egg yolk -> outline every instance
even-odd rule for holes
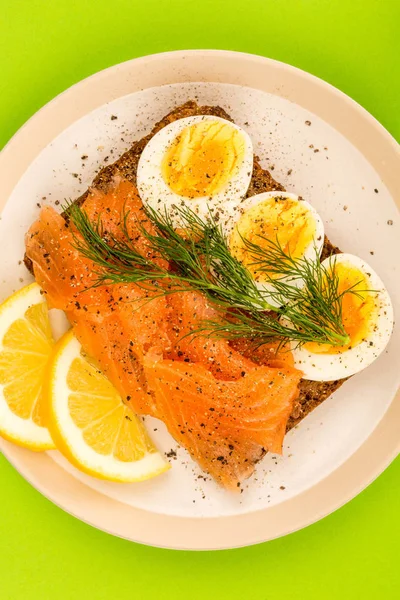
[[[217,121],[205,120],[187,127],[180,133],[170,146],[164,156],[162,163],[162,175],[164,180],[173,192],[181,196],[185,196],[193,199],[205,196],[212,196],[224,189],[243,163],[245,151],[245,142],[242,133],[227,123]]]
[[[356,346],[366,338],[376,324],[378,309],[375,297],[372,291],[370,291],[370,285],[367,276],[359,269],[346,263],[337,263],[335,266],[335,273],[339,279],[338,292],[342,293],[350,288],[358,294],[349,293],[342,295],[342,320],[343,326],[350,339],[349,345],[337,347],[327,344],[307,343],[305,346],[311,353],[339,354]]]
[[[232,255],[248,268],[257,282],[264,282],[275,276],[259,270],[260,266],[255,263],[255,257],[249,252],[244,243],[243,238],[265,249],[271,248],[267,240],[278,242],[286,253],[297,259],[301,258],[308,246],[312,243],[316,230],[316,223],[314,217],[302,202],[277,196],[259,203],[245,212],[240,218],[230,238],[230,248]]]

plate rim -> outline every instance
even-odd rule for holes
[[[205,518],[163,515],[128,506],[86,486],[56,464],[49,455],[32,453],[0,439],[0,450],[19,473],[36,489],[60,508],[84,522],[113,535],[140,543],[164,548],[192,550],[208,550],[234,548],[261,543],[294,532],[319,520],[342,506],[368,486],[392,461],[400,451],[400,444],[395,425],[400,419],[400,392],[398,391],[386,413],[362,446],[339,467],[312,487],[278,505],[256,510],[246,514]],[[367,129],[376,140],[377,146],[367,151],[375,159],[374,166],[395,198],[400,198],[400,186],[395,177],[396,169],[390,169],[390,164],[400,162],[400,149],[394,137],[367,111],[348,96],[330,84],[315,76],[290,65],[258,55],[222,50],[180,50],[135,58],[104,69],[80,81],[58,95],[40,109],[15,133],[0,153],[0,172],[7,183],[0,207],[1,211],[16,184],[39,152],[66,127],[91,110],[114,98],[109,80],[142,71],[149,65],[159,69],[157,77],[162,77],[160,65],[174,66],[196,62],[202,73],[201,61],[218,64],[239,63],[248,67],[250,73],[271,69],[293,78],[300,78],[341,103],[344,110],[366,126],[354,145],[361,146]],[[84,93],[92,86],[103,91],[90,105],[92,94]],[[62,112],[63,120],[55,119]],[[380,170],[376,167],[379,158]]]

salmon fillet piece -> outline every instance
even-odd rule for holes
[[[217,379],[228,380],[235,380],[241,377],[249,370],[255,367],[253,362],[232,348],[226,340],[207,337],[207,331],[203,331],[200,335],[189,335],[201,328],[205,320],[218,320],[219,314],[199,291],[172,294],[166,298],[170,307],[169,334],[172,344],[168,357],[175,360],[183,360],[187,359],[191,362],[199,363],[206,367]]]
[[[38,220],[31,227],[26,236],[26,252],[33,264],[35,277],[45,294],[50,307],[64,310],[78,338],[87,353],[97,359],[100,366],[123,398],[130,400],[134,395],[137,405],[136,412],[145,412],[151,396],[148,392],[143,373],[143,357],[150,348],[157,349],[160,354],[170,345],[166,331],[167,314],[169,310],[163,297],[153,299],[154,291],[148,291],[133,285],[94,286],[97,279],[95,264],[76,251],[73,226],[52,208],[44,206]],[[97,221],[96,211],[101,204],[108,219],[104,219],[104,230],[110,234],[112,226],[116,234],[123,207],[132,215],[127,226],[144,254],[148,250],[146,240],[139,236],[136,214],[142,220],[142,206],[132,185],[122,182],[107,195],[95,192],[87,198],[89,214]],[[146,310],[140,310],[145,302]]]
[[[168,263],[153,251],[142,232],[142,228],[153,235],[157,232],[155,227],[145,214],[143,204],[134,185],[121,177],[115,176],[106,193],[96,189],[91,189],[82,205],[82,209],[86,212],[91,222],[96,223],[100,218],[105,233],[111,235],[116,239],[122,239],[124,235],[121,226],[125,223],[127,234],[141,254],[160,267],[168,268]]]
[[[294,401],[298,394],[298,383],[302,374],[294,369],[278,369],[263,367],[255,367],[237,381],[219,381],[202,365],[197,363],[189,364],[168,360],[145,362],[145,372],[149,387],[157,397],[157,416],[165,422],[174,438],[189,451],[193,459],[218,482],[227,489],[237,490],[241,482],[253,473],[257,461],[261,459],[267,450],[280,453],[288,419],[291,413]]]

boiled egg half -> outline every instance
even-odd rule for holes
[[[266,250],[271,248],[270,242],[278,242],[286,254],[290,255],[295,261],[303,258],[315,260],[321,253],[324,242],[324,228],[322,220],[315,209],[307,202],[290,193],[272,191],[250,197],[232,209],[231,219],[225,227],[225,232],[231,254],[249,270],[258,288],[267,292],[273,289],[273,280],[279,277],[279,273],[270,273],[266,271],[247,247],[244,240],[251,242]],[[296,285],[303,285],[301,280],[292,278],[290,282]]]
[[[163,214],[168,213],[177,228],[182,223],[177,208],[188,207],[201,217],[205,219],[210,212],[218,217],[221,212],[227,211],[245,197],[251,178],[253,166],[253,149],[250,137],[243,129],[225,119],[205,115],[185,118],[175,121],[158,132],[146,145],[140,157],[137,173],[137,187],[143,202]]]
[[[369,265],[360,258],[350,254],[343,253],[328,258],[322,263],[327,269],[334,270],[338,280],[338,289],[340,293],[352,287],[354,293],[345,293],[342,297],[342,322],[349,339],[349,343],[343,346],[332,346],[327,344],[307,343],[300,347],[293,347],[293,354],[296,367],[302,371],[304,379],[319,381],[330,381],[345,378],[354,374],[369,366],[384,350],[390,338],[393,327],[393,311],[389,295],[382,281]]]

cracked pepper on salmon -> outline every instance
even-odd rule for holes
[[[199,292],[179,292],[163,296],[135,284],[115,284],[96,286],[96,266],[75,249],[73,225],[51,207],[45,207],[26,235],[26,252],[33,265],[35,278],[45,293],[49,306],[65,312],[85,352],[96,360],[100,367],[135,413],[152,416],[162,420],[175,440],[188,451],[194,460],[221,485],[230,490],[238,490],[242,482],[254,472],[255,466],[267,451],[281,453],[287,422],[297,397],[301,373],[292,366],[290,352],[278,355],[273,347],[265,347],[253,356],[246,341],[232,345],[228,341],[189,335],[198,328],[201,321],[218,318],[218,313]],[[107,193],[93,189],[81,207],[95,223],[101,218],[104,234],[119,237],[122,213],[127,214],[126,226],[130,237],[143,254],[164,267],[163,259],[155,255],[141,232],[141,226],[151,231],[155,228],[144,213],[142,203],[133,184],[125,180],[115,180]]]

